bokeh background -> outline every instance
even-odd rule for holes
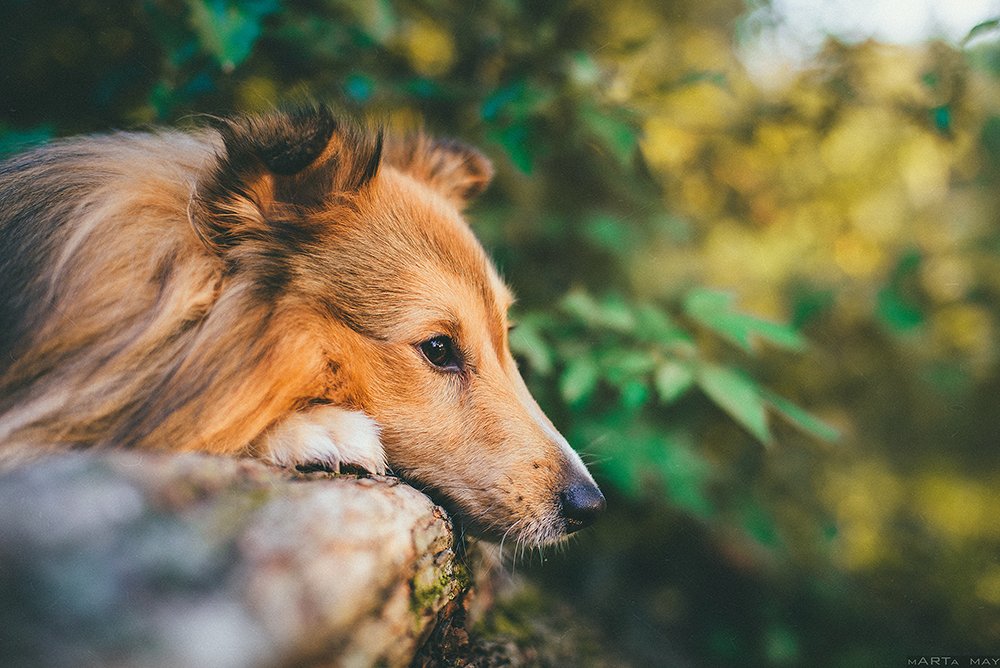
[[[482,629],[533,642],[538,620],[556,613],[589,630],[578,665],[895,666],[914,654],[1000,654],[1000,41],[988,2],[925,3],[734,0],[398,0],[76,0],[5,0],[0,7],[0,152],[79,132],[198,122],[198,114],[267,110],[283,100],[319,99],[397,127],[423,126],[480,146],[497,164],[497,182],[471,212],[475,228],[519,296],[513,342],[529,383],[550,415],[588,460],[609,496],[610,515],[563,550],[508,552],[506,567],[531,582]]]

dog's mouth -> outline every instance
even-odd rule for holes
[[[398,478],[424,494],[434,503],[444,509],[453,522],[456,534],[459,539],[471,536],[504,546],[535,548],[559,542],[589,524],[573,518],[564,516],[558,497],[554,497],[551,506],[536,516],[528,515],[517,517],[507,514],[496,517],[490,516],[488,507],[480,510],[468,508],[447,491],[415,479],[403,473],[389,469],[385,475]],[[345,464],[336,469],[322,463],[309,463],[296,466],[296,470],[301,473],[329,473],[367,478],[373,475],[363,467]]]
[[[559,542],[580,527],[573,528],[569,522],[561,517],[558,501],[554,496],[551,506],[534,515],[515,516],[510,513],[501,513],[491,516],[490,510],[499,510],[499,503],[496,507],[469,508],[447,491],[409,478],[403,474],[402,479],[429,497],[431,501],[445,510],[453,522],[457,537],[471,536],[502,546],[507,545],[535,548]]]

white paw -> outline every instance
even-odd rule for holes
[[[379,437],[379,426],[363,412],[348,410],[334,406],[320,406],[309,410],[293,414],[272,427],[260,437],[257,445],[261,457],[281,466],[292,467],[305,464],[321,464],[338,471],[342,465],[356,466],[374,474],[384,474],[387,467],[384,450]]]

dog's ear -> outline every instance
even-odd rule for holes
[[[432,139],[420,132],[402,137],[391,138],[386,142],[385,157],[386,162],[420,180],[444,195],[461,209],[487,188],[494,174],[492,163],[479,151],[458,141],[447,139]]]
[[[197,186],[196,203],[201,209],[195,226],[205,243],[219,250],[234,244],[242,237],[262,235],[273,212],[283,206],[306,210],[321,206],[334,196],[349,196],[365,187],[377,175],[382,155],[382,131],[370,132],[352,124],[339,123],[326,106],[319,105],[266,114],[214,120],[213,125],[221,136],[224,149],[211,173]]]

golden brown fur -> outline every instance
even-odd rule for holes
[[[124,133],[59,141],[2,164],[0,174],[0,456],[55,447],[115,446],[270,456],[271,435],[293,415],[307,421],[326,405],[364,413],[377,423],[388,464],[400,475],[427,486],[477,530],[497,537],[508,531],[533,544],[555,539],[574,528],[563,507],[568,486],[594,485],[585,470],[529,396],[508,350],[506,312],[512,298],[459,213],[462,206],[490,182],[490,163],[471,148],[418,135],[400,139],[343,125],[321,108],[222,121],[197,132]],[[421,344],[436,336],[449,336],[461,354],[461,369],[437,369],[421,352]]]

